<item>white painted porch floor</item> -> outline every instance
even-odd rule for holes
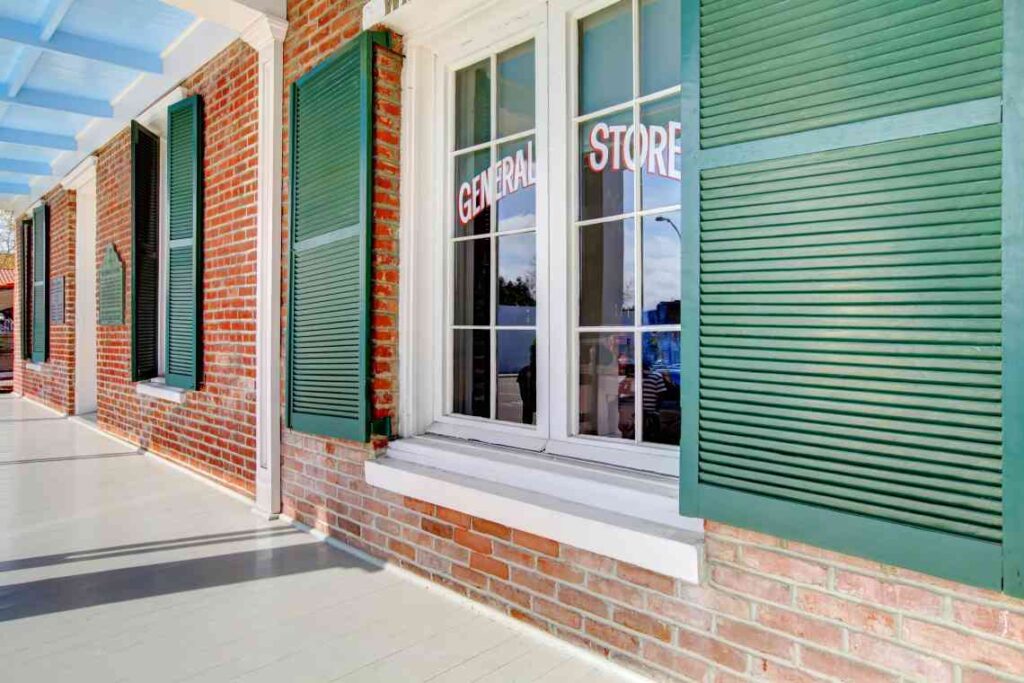
[[[518,629],[395,572],[386,571],[333,548],[282,522],[265,522],[251,513],[248,505],[97,432],[23,400],[0,396],[0,681],[330,681],[488,681],[605,682],[634,680],[542,635]]]

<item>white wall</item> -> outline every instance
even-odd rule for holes
[[[75,414],[94,412],[97,408],[96,389],[96,327],[97,321],[96,298],[96,265],[97,261],[96,238],[96,181],[94,172],[82,178],[82,183],[77,186],[76,245],[76,303],[75,324],[76,328],[75,369]]]

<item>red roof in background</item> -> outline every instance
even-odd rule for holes
[[[14,254],[0,254],[0,289],[4,289],[13,288],[16,280],[16,270],[15,272],[16,263]]]

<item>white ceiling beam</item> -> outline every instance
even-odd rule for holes
[[[52,0],[44,14],[44,19],[40,35],[40,39],[44,41],[49,41],[57,30],[75,0]]]
[[[80,36],[56,30],[47,41],[40,38],[40,28],[36,25],[7,18],[0,18],[0,39],[18,43],[47,51],[76,56],[94,61],[112,64],[138,71],[158,74],[162,72],[162,61],[159,55],[120,45]]]
[[[36,65],[42,54],[42,50],[32,47],[22,46],[18,55],[15,58],[7,78],[7,92],[10,97],[14,97],[18,95]]]

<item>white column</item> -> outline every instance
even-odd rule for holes
[[[280,340],[281,264],[281,199],[283,80],[283,41],[287,28],[287,21],[262,14],[243,31],[241,37],[258,52],[258,116],[257,243],[256,401],[256,513],[273,519],[281,510],[280,450],[281,446]]]

